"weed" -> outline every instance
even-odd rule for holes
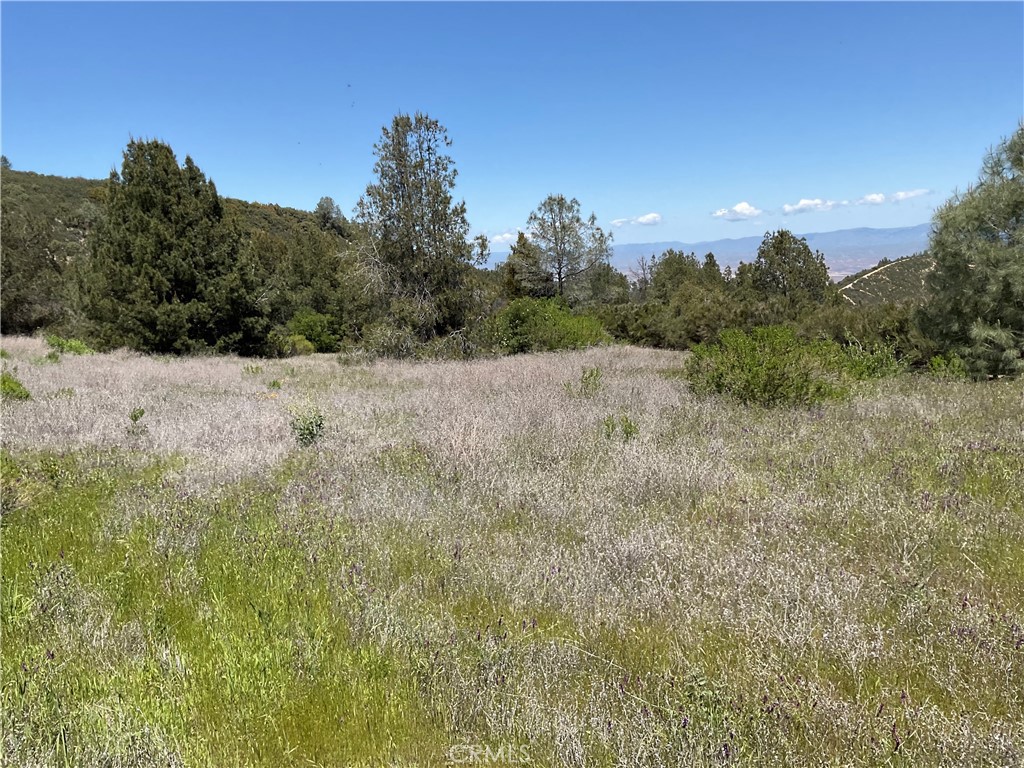
[[[605,439],[613,439],[617,434],[621,434],[622,439],[625,441],[631,440],[639,434],[639,427],[626,413],[622,413],[617,416],[613,415],[607,416],[602,422],[602,432]]]
[[[134,407],[129,414],[129,424],[126,430],[127,434],[131,437],[140,437],[148,433],[148,425],[141,423],[141,419],[145,416],[145,409],[142,407]]]
[[[301,405],[295,405],[290,408],[291,416],[290,426],[293,434],[299,445],[303,447],[309,447],[318,441],[323,435],[325,428],[325,418],[323,413],[317,406],[308,403]]]
[[[55,353],[59,353],[79,355],[92,355],[96,352],[83,342],[77,339],[71,338],[64,338],[54,334],[50,334],[46,336],[46,341]]]
[[[577,384],[573,382],[565,382],[563,386],[567,394],[571,397],[579,399],[587,399],[592,398],[601,390],[603,373],[599,367],[584,369],[581,375],[580,382]]]
[[[247,375],[260,375],[263,371],[263,366],[258,364],[245,364],[243,367],[243,373]]]
[[[267,385],[269,389],[274,390],[280,390],[282,387],[282,383],[280,379],[275,379],[270,381]]]
[[[0,375],[0,397],[4,400],[27,400],[31,397],[29,392],[21,382],[15,377],[14,373],[5,370]]]

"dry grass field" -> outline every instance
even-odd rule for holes
[[[470,362],[345,364],[333,355],[270,362],[230,358],[159,359],[125,353],[48,359],[40,340],[7,337],[0,343],[32,398],[3,402],[2,693],[3,763],[14,766],[442,766],[446,764],[568,766],[1018,766],[1024,764],[1024,389],[1021,381],[942,382],[913,374],[863,385],[849,401],[813,409],[760,410],[692,396],[678,372],[682,354],[624,347]]]

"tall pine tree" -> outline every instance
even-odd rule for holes
[[[935,270],[928,276],[932,297],[921,313],[921,329],[944,351],[959,355],[975,377],[1024,373],[1024,127],[1023,123],[1015,134],[987,156],[979,182],[961,195],[955,196],[936,212],[929,251],[935,260]]]

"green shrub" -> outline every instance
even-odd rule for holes
[[[10,371],[3,371],[0,375],[0,397],[5,400],[9,399],[14,400],[26,400],[30,399],[30,393],[18,379]]]
[[[929,360],[928,367],[928,372],[933,376],[939,379],[948,381],[963,380],[970,378],[969,372],[963,360],[954,353],[948,353],[945,355],[938,355],[934,356]]]
[[[564,305],[553,299],[520,298],[513,301],[488,321],[484,334],[491,346],[506,354],[510,354],[580,348],[607,343],[611,340],[598,319],[588,315],[574,315]]]
[[[316,406],[308,403],[300,406],[296,405],[290,408],[292,418],[290,424],[293,433],[299,445],[303,447],[311,446],[321,438],[325,428],[325,418],[323,412]]]
[[[280,329],[276,329],[269,335],[267,343],[269,354],[276,357],[292,357],[313,354],[316,350],[315,346],[303,336],[289,333]]]
[[[95,351],[83,342],[73,338],[64,338],[55,334],[50,334],[46,336],[46,342],[55,352],[59,353],[81,355],[90,355],[95,354]]]
[[[751,334],[733,329],[722,332],[718,344],[698,344],[686,364],[685,375],[697,395],[724,394],[744,403],[766,406],[807,405],[843,398],[849,392],[843,384],[843,368],[836,361],[842,350],[832,342],[809,342],[799,340],[791,329],[779,326],[755,328]]]
[[[4,349],[0,348],[0,359],[10,359],[10,354]]]
[[[250,375],[260,375],[263,371],[263,366],[256,364],[247,364],[243,366],[243,373]]]
[[[308,308],[303,308],[296,312],[294,316],[288,321],[287,327],[292,336],[300,336],[312,344],[316,352],[329,353],[337,351],[338,339],[331,331],[332,318]]]

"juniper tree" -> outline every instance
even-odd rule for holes
[[[180,167],[170,146],[158,141],[131,140],[124,153],[121,172],[112,171],[105,190],[105,214],[91,237],[91,264],[86,311],[94,325],[97,338],[104,346],[127,346],[146,352],[181,353],[205,347],[245,353],[258,352],[269,329],[266,306],[260,299],[261,272],[251,259],[239,259],[239,237],[227,221],[216,189],[189,156]]]

